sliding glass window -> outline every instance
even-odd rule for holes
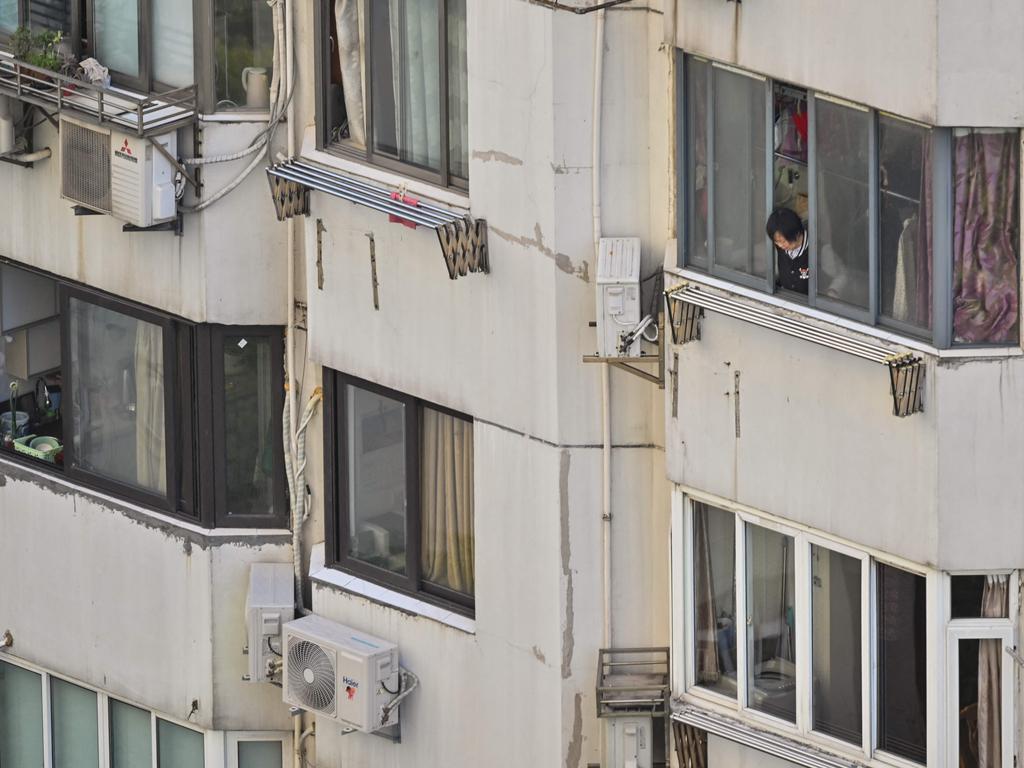
[[[1018,129],[943,128],[930,126],[702,58],[680,54],[679,223],[682,266],[869,325],[876,325],[947,348],[953,345],[1016,345],[1019,338],[1020,133]],[[780,208],[791,212],[804,230],[793,239],[787,234],[773,244],[766,230],[769,214]]]

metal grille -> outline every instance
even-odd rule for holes
[[[677,721],[672,722],[677,760],[680,768],[708,768],[707,759],[707,732],[690,725]]]
[[[107,213],[111,213],[111,163],[110,138],[108,133],[86,127],[70,121],[62,120],[60,129],[61,143],[62,196],[95,210]]]
[[[289,694],[311,710],[333,715],[335,707],[336,681],[334,663],[326,650],[315,643],[300,638],[290,637],[287,653],[288,672],[287,681]]]

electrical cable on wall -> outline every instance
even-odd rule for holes
[[[272,161],[272,145],[279,123],[283,120],[294,93],[294,61],[286,61],[285,46],[284,0],[266,0],[273,12],[274,32],[273,76],[271,86],[271,111],[267,127],[257,134],[246,149],[231,154],[202,158],[186,158],[181,161],[185,165],[200,166],[238,160],[255,153],[253,160],[230,182],[207,198],[192,206],[179,206],[182,211],[192,213],[201,211],[223,198],[239,186],[262,161],[261,150],[267,149],[267,159]],[[283,94],[280,87],[280,72],[286,63],[288,75]]]

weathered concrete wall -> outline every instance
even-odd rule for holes
[[[1024,9],[1017,3],[963,0],[910,0],[898,3],[876,0],[853,3],[822,3],[811,0],[782,0],[770,3],[725,3],[708,0],[678,0],[676,44],[685,50],[936,125],[1017,126],[1024,124],[1024,56],[1018,43],[1024,30]]]
[[[3,163],[0,170],[0,255],[191,320],[235,324],[283,324],[286,316],[282,286],[286,279],[284,250],[285,232],[277,221],[262,169],[257,169],[238,189],[200,214],[186,214],[183,237],[169,232],[122,232],[122,222],[108,216],[74,216],[71,201],[62,199],[58,134],[47,122],[35,130],[35,146],[50,146],[54,155],[29,169]],[[261,124],[209,123],[203,130],[204,151],[207,156],[235,153],[246,146]],[[238,161],[204,168],[203,177],[208,193],[219,189],[245,166]],[[187,155],[188,144],[179,143],[179,154]]]
[[[184,718],[196,698],[201,704],[191,721],[206,728],[286,729],[291,727],[277,688],[240,682],[246,664],[241,652],[245,636],[244,607],[249,563],[291,561],[287,535],[227,539],[216,543],[203,534],[183,529],[139,510],[86,493],[4,462],[0,469],[0,540],[4,546],[0,565],[0,625],[10,629],[16,640],[10,654],[164,713]]]

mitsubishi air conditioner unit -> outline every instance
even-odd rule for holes
[[[398,707],[387,707],[400,692],[400,678],[398,648],[395,644],[314,615],[310,615],[288,623],[283,627],[283,698],[286,703],[335,722],[347,728],[369,733],[398,723]]]
[[[174,131],[164,135],[146,138],[60,116],[60,135],[61,196],[91,210],[109,215],[138,227],[148,227],[174,220],[177,216],[175,192],[175,168],[150,142],[158,142],[174,158],[177,154],[177,137]]]

